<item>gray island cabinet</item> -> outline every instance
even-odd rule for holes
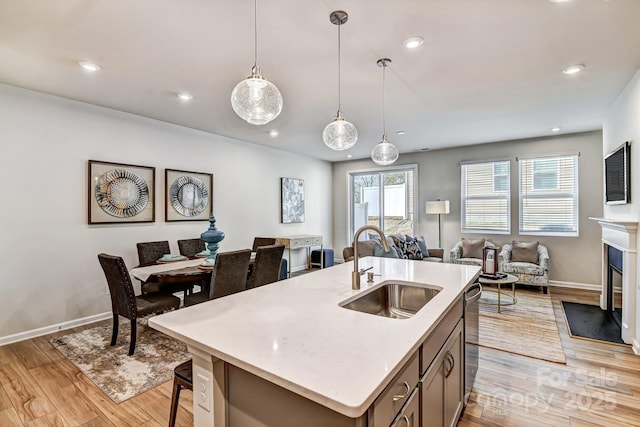
[[[232,427],[324,427],[455,426],[462,409],[464,385],[463,293],[476,279],[480,269],[470,266],[368,257],[360,260],[360,268],[372,267],[377,281],[363,284],[360,290],[351,290],[351,262],[151,318],[149,325],[186,343],[193,356],[194,370],[194,425],[199,426]],[[410,283],[440,291],[413,316],[405,319],[388,318],[345,308],[345,304],[390,282]]]

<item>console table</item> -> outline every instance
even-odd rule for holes
[[[288,251],[288,277],[291,277],[291,270],[292,266],[291,257],[291,249],[297,249],[306,248],[307,254],[307,268],[310,268],[311,264],[310,260],[311,256],[311,248],[315,246],[319,246],[321,252],[320,269],[323,265],[323,254],[322,250],[323,242],[323,237],[319,235],[304,234],[306,235],[297,235],[280,237],[276,237],[276,244],[283,244]]]

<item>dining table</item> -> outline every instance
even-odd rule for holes
[[[137,279],[144,282],[173,283],[193,283],[202,281],[210,278],[213,268],[202,268],[203,258],[197,258],[180,261],[168,262],[161,262],[153,265],[137,267],[130,270],[130,274]]]

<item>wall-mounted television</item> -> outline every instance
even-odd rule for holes
[[[630,187],[631,181],[630,174],[631,170],[630,159],[630,142],[627,141],[619,147],[607,155],[604,160],[605,176],[605,194],[606,204],[612,205],[615,204],[623,204],[630,203]]]

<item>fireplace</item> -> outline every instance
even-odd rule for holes
[[[606,299],[606,310],[611,313],[613,319],[620,327],[622,316],[621,298],[623,277],[623,251],[620,250],[612,246],[606,245],[607,251],[607,256]]]
[[[611,311],[620,323],[622,340],[628,344],[632,344],[635,353],[640,355],[640,329],[637,324],[640,318],[636,319],[637,305],[637,294],[636,287],[637,273],[637,236],[638,222],[634,221],[608,219],[604,218],[589,218],[598,221],[602,228],[602,277],[600,303],[601,309]],[[616,291],[620,289],[621,293]]]

